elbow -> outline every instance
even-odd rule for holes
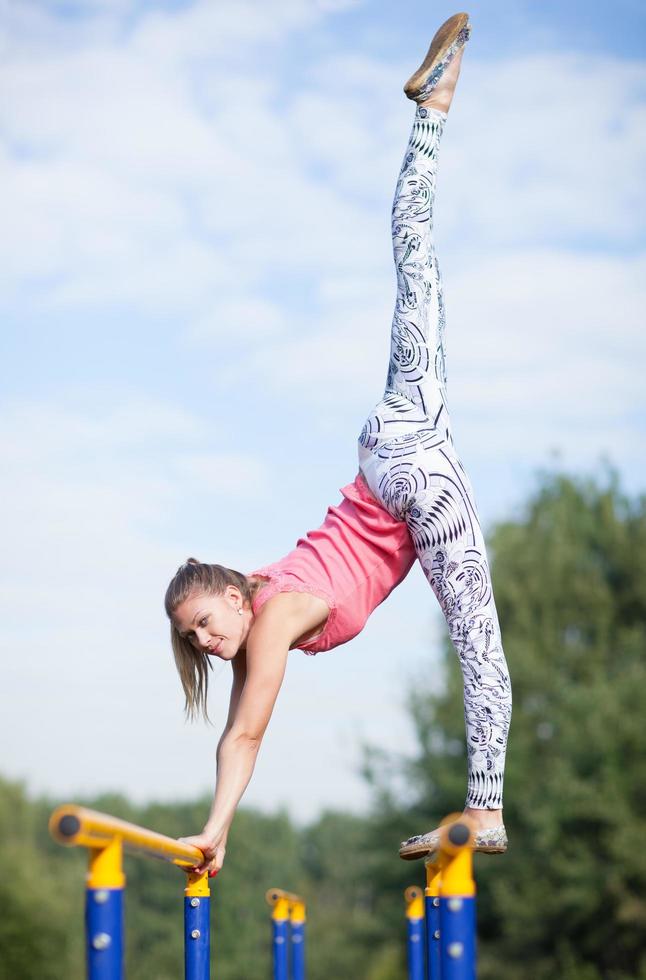
[[[233,743],[237,746],[243,747],[252,751],[257,751],[261,743],[264,734],[264,730],[253,728],[238,729],[232,728],[227,737]]]

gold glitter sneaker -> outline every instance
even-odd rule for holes
[[[405,860],[413,860],[425,857],[439,848],[440,836],[439,830],[425,834],[412,837],[401,843],[398,855]],[[504,824],[495,827],[479,830],[475,832],[472,845],[474,851],[491,854],[503,853],[507,850],[508,840]]]
[[[449,18],[438,30],[434,36],[426,56],[421,65],[404,86],[405,95],[419,104],[427,100],[440,81],[447,67],[463,47],[472,32],[467,13],[458,13]]]

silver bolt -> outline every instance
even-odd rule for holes
[[[434,897],[432,903],[433,907],[439,907],[440,903],[440,901],[439,897]]]
[[[98,904],[105,904],[109,898],[109,894],[108,890],[104,889],[94,891],[94,901]]]
[[[190,901],[190,905],[192,908],[196,908],[200,906],[200,902],[198,897],[192,897]]]
[[[439,940],[440,938],[440,931],[439,929],[434,931],[433,936],[434,939]]]
[[[462,943],[458,942],[453,943],[449,944],[447,949],[448,955],[452,958],[459,958],[462,956],[464,947]]]
[[[191,933],[191,938],[195,940],[196,940],[200,938],[201,934],[199,929],[193,929]]]
[[[452,897],[448,901],[448,909],[453,912],[461,911],[463,903],[461,898]]]
[[[95,950],[102,951],[106,949],[110,946],[111,942],[111,937],[106,933],[99,933],[93,937],[92,942],[92,946]]]

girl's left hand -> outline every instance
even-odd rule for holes
[[[201,874],[208,871],[211,877],[222,868],[226,851],[226,834],[215,837],[211,834],[204,832],[198,835],[179,838],[182,842],[198,848],[204,854],[204,861],[193,868],[194,873]]]

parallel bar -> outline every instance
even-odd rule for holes
[[[406,888],[405,894],[408,943],[407,941],[408,957],[408,980],[424,980],[424,905],[422,891],[416,885]]]
[[[305,902],[301,895],[277,888],[271,888],[267,890],[265,897],[267,902],[271,906],[275,907],[278,901],[282,899],[288,903],[288,907],[301,907],[298,914],[305,916]]]
[[[87,969],[88,980],[123,980],[123,893],[125,882],[122,866],[123,847],[138,854],[162,859],[189,871],[184,904],[185,944],[185,980],[210,980],[210,934],[208,873],[198,875],[189,870],[203,861],[203,853],[195,847],[108,815],[71,804],[56,808],[49,821],[50,832],[57,841],[68,846],[85,846],[90,852],[90,865],[87,880],[86,911]]]
[[[304,944],[306,915],[305,902],[301,896],[281,889],[271,888],[266,893],[266,900],[272,908],[272,937],[274,980],[289,980],[289,941],[291,925],[291,943],[293,980],[304,980],[305,976]]]
[[[54,811],[49,822],[50,833],[60,844],[71,846],[84,846],[92,848],[103,848],[115,838],[120,838],[126,850],[162,859],[184,868],[189,868],[203,861],[202,852],[195,847],[108,815],[82,807],[71,805],[63,805]]]

